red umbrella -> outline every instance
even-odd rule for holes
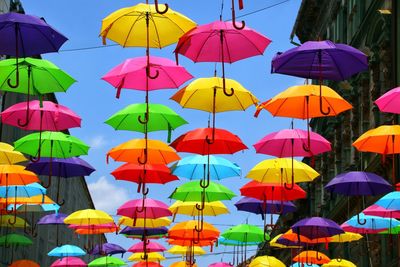
[[[163,266],[156,262],[149,262],[145,261],[141,261],[137,263],[132,266],[133,267],[163,267]]]
[[[252,197],[261,200],[276,200],[287,201],[305,198],[306,197],[306,193],[301,187],[296,184],[295,183],[293,189],[289,190],[285,188],[284,184],[265,183],[261,183],[256,181],[251,181],[240,188],[241,196]]]
[[[119,207],[117,211],[117,215],[123,216],[135,219],[142,218],[155,219],[168,216],[172,216],[172,213],[167,205],[160,201],[148,198],[139,199],[131,200]]]

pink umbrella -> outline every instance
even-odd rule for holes
[[[71,110],[65,106],[48,101],[43,101],[41,108],[40,101],[34,100],[29,102],[29,112],[27,113],[26,102],[18,103],[8,108],[1,113],[1,119],[2,123],[17,127],[26,130],[53,131],[60,131],[81,126],[81,118]]]
[[[144,197],[143,199],[137,199],[128,201],[118,208],[117,215],[124,216],[136,219],[141,218],[155,219],[161,217],[172,216],[172,212],[169,210],[167,205],[160,201]]]
[[[190,73],[186,71],[184,67],[178,65],[171,60],[165,58],[150,56],[150,68],[147,67],[147,57],[140,57],[128,59],[119,65],[115,67],[101,78],[106,81],[116,88],[117,88],[117,97],[118,99],[122,88],[139,90],[143,91],[173,88],[177,88],[187,81],[193,78],[193,77]],[[147,74],[148,70],[152,76],[157,78],[152,79],[148,79]]]
[[[400,87],[397,87],[387,92],[380,97],[375,101],[376,106],[377,105],[381,112],[386,112],[391,113],[400,114],[400,107],[398,103],[399,103],[400,99]]]
[[[207,266],[210,267],[232,267],[234,266],[228,263],[222,262],[217,262],[219,263],[214,263]]]
[[[142,261],[137,263],[133,265],[131,266],[133,267],[163,267],[163,266],[156,262],[150,262]]]
[[[308,135],[307,131],[302,130],[298,129],[286,129],[280,131],[269,134],[253,145],[255,148],[257,153],[272,155],[278,157],[286,157],[297,156],[308,157],[329,151],[331,151],[331,143],[319,134],[312,132]],[[310,138],[310,142],[308,145],[308,136]]]
[[[80,229],[96,230],[101,229],[108,229],[118,231],[119,229],[119,227],[114,223],[108,223],[106,224],[86,225],[70,224],[68,227],[75,230]]]
[[[369,215],[382,217],[387,218],[400,218],[400,211],[398,210],[393,210],[385,209],[385,208],[378,205],[371,205],[371,206],[367,208],[362,211],[365,215]]]
[[[79,258],[75,257],[64,257],[64,258],[56,260],[50,267],[86,267],[87,265],[84,261]]]
[[[160,244],[149,240],[147,241],[143,241],[132,246],[127,250],[128,252],[137,253],[141,253],[145,251],[146,249],[146,253],[155,252],[162,252],[166,250],[166,248]]]
[[[359,228],[351,226],[345,223],[344,223],[340,226],[345,232],[349,232],[363,234],[376,234],[381,232],[387,229],[381,229],[363,228]]]

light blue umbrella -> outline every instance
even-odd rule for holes
[[[316,264],[312,264],[310,265],[306,263],[302,263],[296,262],[298,263],[295,263],[289,266],[290,267],[320,267],[320,266]]]
[[[196,155],[183,158],[172,166],[171,170],[173,174],[180,177],[184,177],[190,179],[204,179],[207,175],[207,168],[208,162],[210,167],[210,179],[215,180],[219,180],[225,178],[232,177],[241,176],[241,168],[236,164],[224,158],[216,156],[209,155],[209,160],[207,155]]]
[[[53,212],[58,213],[60,207],[59,205],[54,203],[55,204],[18,204],[16,205],[16,209],[17,211],[28,212]],[[7,210],[14,210],[14,204],[12,204],[7,207]]]
[[[359,217],[360,221],[366,222],[364,223],[366,224],[361,224],[358,222],[357,215],[353,216],[352,218],[344,223],[352,227],[366,229],[386,229],[395,227],[400,225],[400,221],[390,218],[386,218],[375,216],[366,215],[360,212]]]
[[[400,211],[400,191],[394,191],[387,194],[378,200],[375,204],[389,210],[395,210]]]
[[[79,247],[72,245],[62,245],[64,246],[57,247],[52,250],[48,253],[48,256],[57,257],[61,257],[78,256],[82,256],[86,255],[86,252],[84,251]]]
[[[223,237],[219,237],[218,240],[218,244],[228,246],[256,246],[260,244],[260,242],[239,242],[241,241],[227,239]]]
[[[13,186],[0,186],[0,197],[14,198],[15,197],[30,197],[40,195],[45,195],[46,193],[46,189],[38,183],[30,183],[32,184]]]

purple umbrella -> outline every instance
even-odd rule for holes
[[[293,232],[300,236],[301,235],[311,239],[329,237],[339,234],[344,233],[343,229],[335,222],[329,219],[320,217],[312,217],[310,218],[306,218],[301,220],[294,224],[291,228]]]
[[[325,187],[326,190],[337,194],[349,196],[359,196],[376,195],[385,194],[393,191],[393,187],[383,178],[373,173],[367,172],[355,171],[340,174],[332,179]],[[358,213],[357,217],[358,223],[362,225],[366,223],[366,221],[361,221]]]
[[[12,56],[16,57],[16,65],[17,69],[16,74],[16,85],[11,85],[11,79],[8,79],[8,85],[13,88],[19,87],[18,57],[27,57],[52,52],[57,52],[59,49],[68,39],[56,30],[46,23],[44,19],[29,15],[16,13],[8,13],[0,15],[0,36],[3,36],[0,40],[0,54]]]
[[[141,236],[145,236],[151,238],[151,236],[164,235],[165,235],[168,233],[168,229],[165,227],[150,228],[138,227],[124,227],[120,232],[120,234],[130,235]]]
[[[94,247],[90,252],[89,254],[92,255],[107,255],[122,254],[122,257],[126,250],[120,246],[116,244],[110,243],[105,243],[103,244],[99,244]]]
[[[344,80],[359,72],[368,70],[368,60],[366,55],[360,51],[348,45],[342,44],[336,44],[328,40],[323,41],[309,41],[297,47],[291,49],[283,53],[278,53],[273,59],[271,72],[285,74],[310,79],[318,79],[320,84],[320,96],[322,88],[322,79],[338,81]],[[330,108],[326,111],[322,111],[322,98],[320,98],[320,105],[321,113],[328,115],[330,112]]]
[[[58,182],[57,197],[56,201],[60,206],[64,204],[64,200],[59,201],[59,192],[61,182],[60,177],[66,178],[82,176],[87,176],[96,170],[91,165],[83,160],[77,157],[70,158],[40,158],[40,160],[36,162],[32,162],[27,165],[26,169],[31,171],[39,175],[45,175],[49,176],[49,183],[43,187],[48,188],[51,184],[51,178],[53,175],[59,177]]]
[[[69,215],[62,213],[53,213],[55,214],[50,214],[42,217],[37,223],[39,225],[56,225],[56,245],[59,246],[61,245],[59,244],[58,243],[59,236],[58,229],[59,225],[61,225],[65,224],[64,221],[64,219]]]

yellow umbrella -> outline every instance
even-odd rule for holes
[[[277,243],[277,240],[284,234],[279,234],[269,241],[270,246],[272,247],[285,249],[288,248],[301,248],[301,246],[289,246],[283,245],[279,243]]]
[[[158,261],[162,261],[167,259],[160,254],[156,252],[152,252],[150,253],[146,253],[147,259],[147,260],[151,262]],[[127,259],[130,261],[142,261],[145,257],[144,253],[134,253]]]
[[[178,200],[169,207],[169,209],[174,215],[179,214],[181,214],[191,216],[198,216],[200,211],[196,208],[196,204],[201,205],[201,202],[183,202]],[[202,210],[204,216],[217,216],[223,214],[228,214],[229,212],[228,208],[220,201],[213,201],[215,202],[210,202],[204,203],[204,210]]]
[[[14,197],[4,198],[0,198],[0,204],[14,205],[25,204],[55,204],[55,202],[47,196],[37,195],[38,196],[26,197]]]
[[[107,158],[112,157],[115,161],[119,161],[139,164],[167,164],[181,159],[174,149],[167,144],[161,141],[157,140],[136,139],[132,139],[113,148],[107,153]]]
[[[341,259],[330,259],[332,260],[328,263],[322,265],[321,267],[358,267],[355,264],[347,260]]]
[[[114,222],[113,218],[105,212],[100,210],[88,209],[84,209],[86,210],[80,210],[73,213],[64,219],[64,223],[66,224],[87,225],[94,225],[112,223]]]
[[[27,161],[27,160],[21,152],[15,151],[14,152],[14,148],[12,145],[2,142],[0,142],[0,164],[7,164],[11,165],[17,163]]]
[[[256,257],[249,265],[249,267],[285,267],[285,263],[284,265],[281,261],[274,257],[270,256],[259,256],[261,257]]]
[[[186,255],[186,254],[191,252],[195,254],[193,255],[202,255],[206,254],[206,251],[200,247],[198,246],[194,246],[193,248],[186,246],[182,246],[176,245],[172,247],[167,251],[167,252],[171,254],[178,255]]]
[[[181,262],[176,262],[170,265],[169,267],[197,267],[197,264],[190,264],[185,261],[179,261]]]
[[[0,220],[0,227],[5,227],[20,228],[29,227],[29,225],[24,219],[20,217],[16,217],[16,221],[15,224],[10,224],[9,222],[13,220],[14,220],[14,216],[10,215],[1,215]]]
[[[357,241],[363,238],[363,237],[361,234],[349,232],[346,232],[342,234],[335,235],[329,238],[331,239],[330,242],[341,243]]]
[[[134,6],[120,9],[112,13],[103,19],[100,35],[103,37],[103,42],[105,45],[105,38],[112,40],[124,47],[146,47],[161,48],[177,42],[182,35],[196,26],[196,23],[185,16],[169,8],[168,12],[161,14],[157,11],[158,5],[145,4],[141,3]]]
[[[132,218],[122,216],[118,221],[118,225],[123,225],[131,227],[144,227],[145,224],[147,228],[153,228],[169,226],[171,224],[171,220],[167,217],[163,217],[155,219],[151,219],[147,218],[145,222],[145,218],[137,218],[135,224],[134,221]]]
[[[285,158],[275,158],[271,159],[265,160],[259,163],[250,170],[246,177],[262,183],[289,183],[292,177],[294,183],[301,182],[310,182],[320,175],[312,168],[306,164],[293,159]]]

